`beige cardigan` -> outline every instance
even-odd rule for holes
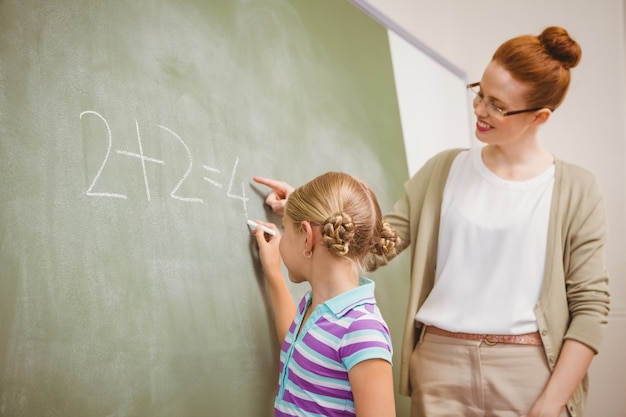
[[[554,370],[564,339],[574,339],[588,346],[597,353],[601,344],[609,310],[608,278],[604,256],[604,246],[607,232],[606,219],[603,197],[592,174],[578,166],[555,160],[555,181],[550,214],[545,271],[540,298],[535,308],[538,325],[549,366]],[[418,338],[414,321],[417,311],[433,288],[436,265],[441,201],[450,166],[455,157],[462,149],[443,151],[429,160],[405,185],[405,194],[394,206],[393,212],[385,217],[397,231],[402,241],[400,252],[409,247],[411,251],[410,291],[401,354],[400,394],[411,395],[409,376],[409,360]],[[571,417],[583,415],[587,394],[587,376],[567,404]],[[375,268],[390,262],[392,257],[374,259]]]

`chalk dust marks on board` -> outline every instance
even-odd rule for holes
[[[369,122],[372,116],[362,104],[363,98],[359,96],[360,89],[353,79],[352,75],[338,68],[327,51],[313,40],[318,34],[310,33],[311,27],[290,3],[274,1],[269,8],[266,2],[238,9],[236,18],[238,38],[239,59],[244,68],[255,66],[254,77],[250,76],[241,78],[255,94],[242,94],[248,99],[248,103],[243,103],[249,132],[259,132],[248,140],[260,142],[254,151],[269,160],[274,156],[267,149],[268,138],[266,132],[275,131],[277,135],[286,135],[281,144],[292,157],[291,165],[310,165],[307,155],[316,155],[313,172],[297,178],[298,172],[289,172],[290,178],[303,181],[328,170],[343,170],[362,177],[381,194],[380,199],[391,199],[381,181],[385,178],[384,169],[376,152],[363,138],[371,132]],[[349,109],[344,108],[346,99],[355,104]],[[336,153],[336,149],[342,149],[342,156]],[[274,124],[276,128],[267,128],[267,124]],[[266,82],[258,83],[259,77]],[[347,146],[350,153],[344,153]]]
[[[311,35],[296,9],[287,1],[259,1],[253,2],[231,2],[232,27],[199,25],[194,34],[184,37],[189,41],[184,60],[171,54],[160,54],[160,80],[168,85],[168,89],[176,91],[174,110],[178,121],[184,124],[192,136],[205,138],[209,156],[215,158],[235,152],[242,157],[240,167],[245,170],[248,156],[268,161],[268,165],[279,165],[273,148],[280,146],[286,154],[299,158],[302,143],[325,141],[327,148],[336,148],[333,144],[339,137],[340,143],[352,143],[355,136],[346,122],[328,117],[328,110],[316,103],[320,97],[323,102],[333,103],[334,86],[342,83],[333,78],[333,69],[328,66],[328,59],[311,40]],[[310,176],[298,177],[299,172],[292,172],[293,181],[301,181]],[[337,105],[336,114],[346,113]],[[293,165],[299,166],[301,161],[295,160]],[[321,165],[325,170],[332,165]],[[227,34],[220,30],[233,32]]]

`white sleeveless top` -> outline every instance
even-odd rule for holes
[[[434,288],[416,315],[416,321],[450,331],[485,334],[521,334],[537,331],[537,324],[533,309],[538,299],[544,273],[549,214],[554,182],[554,165],[533,179],[521,182],[504,180],[498,177],[485,166],[482,160],[482,147],[475,147],[458,155],[452,165],[443,196],[438,247],[437,268]]]

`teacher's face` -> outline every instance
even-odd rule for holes
[[[535,119],[535,112],[522,113],[505,116],[506,112],[528,108],[524,97],[527,87],[521,82],[513,78],[511,74],[498,63],[493,60],[487,67],[480,82],[480,92],[478,98],[474,103],[474,113],[477,119],[475,132],[477,139],[486,144],[501,145],[523,141],[530,137],[534,138],[535,130],[531,122]]]

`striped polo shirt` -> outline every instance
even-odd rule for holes
[[[279,385],[275,402],[275,416],[355,416],[354,400],[348,378],[348,371],[358,363],[370,359],[383,359],[392,364],[392,348],[389,330],[376,304],[374,294],[375,282],[365,278],[360,278],[360,286],[339,295],[316,307],[306,323],[302,323],[303,316],[311,302],[311,291],[307,293],[299,304],[294,321],[291,325],[281,348]]]

